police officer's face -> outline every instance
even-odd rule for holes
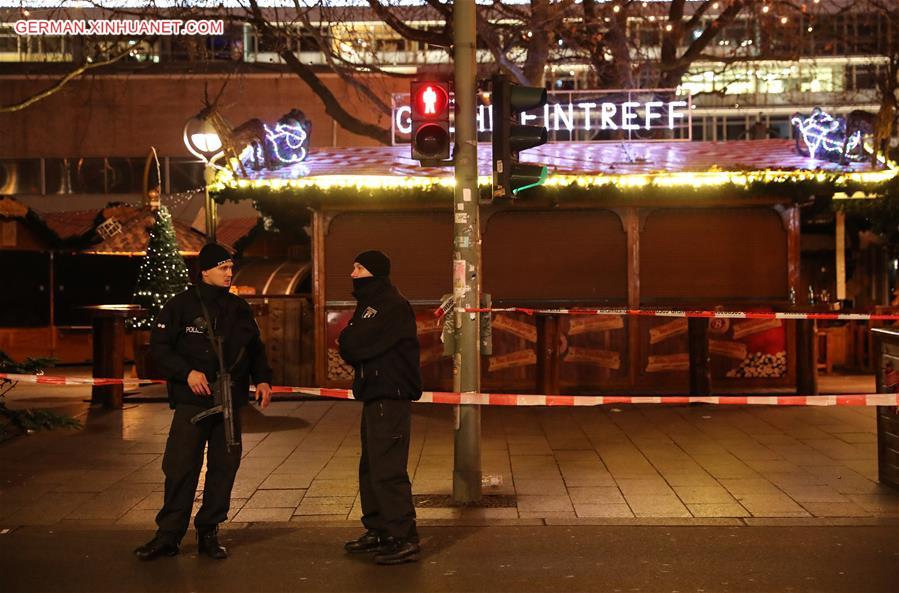
[[[233,273],[233,265],[230,261],[213,268],[202,272],[203,281],[211,285],[219,287],[230,287]]]
[[[353,262],[353,270],[351,274],[351,278],[355,279],[359,278],[372,277],[373,275],[363,266],[357,262]]]

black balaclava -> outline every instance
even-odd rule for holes
[[[358,278],[353,278],[354,294],[372,284],[378,282],[389,282],[390,267],[391,267],[389,258],[382,252],[375,250],[371,250],[360,253],[354,260],[354,263],[358,263],[367,269],[372,275],[372,277]]]

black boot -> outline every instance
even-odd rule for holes
[[[218,536],[218,528],[198,532],[198,553],[206,555],[214,559],[224,559],[228,557],[227,549],[219,543]]]
[[[345,551],[349,553],[359,553],[374,552],[378,550],[381,543],[381,539],[378,533],[374,530],[369,530],[357,539],[345,543]]]
[[[147,543],[134,550],[134,553],[140,560],[149,561],[161,556],[176,556],[179,552],[179,545],[166,540],[161,539],[157,536]]]
[[[383,565],[391,565],[418,561],[420,556],[420,547],[417,542],[389,537],[382,539],[382,544],[375,556],[375,563]]]

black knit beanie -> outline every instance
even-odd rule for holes
[[[198,267],[201,272],[209,270],[232,260],[232,256],[228,250],[223,246],[217,243],[207,243],[201,250],[198,257]]]
[[[391,266],[389,258],[382,252],[375,250],[370,250],[359,254],[354,260],[355,263],[358,263],[364,267],[375,277],[385,277],[389,276]]]

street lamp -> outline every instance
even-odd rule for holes
[[[216,205],[209,192],[209,188],[215,177],[215,168],[214,161],[223,155],[222,142],[211,120],[213,110],[208,106],[186,122],[183,131],[183,141],[189,152],[204,162],[205,200],[205,220],[207,237],[211,242],[216,240]]]

